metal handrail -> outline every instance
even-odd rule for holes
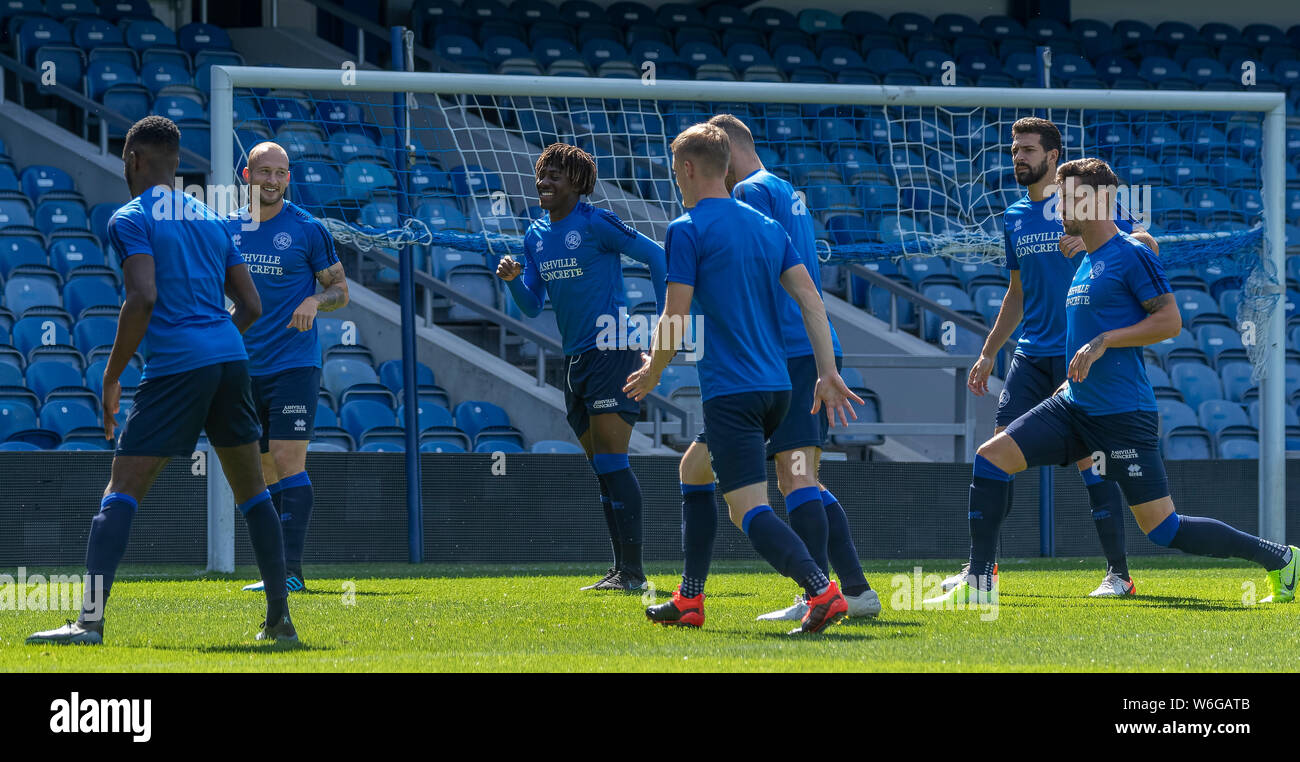
[[[894,368],[921,369],[955,368],[954,423],[851,423],[846,427],[835,427],[835,433],[852,434],[909,435],[954,435],[954,459],[958,462],[972,462],[974,457],[976,420],[974,406],[969,402],[965,375],[960,371],[970,367],[977,358],[969,355],[948,355],[938,356],[846,353],[843,358],[844,366],[865,369]]]
[[[34,83],[42,93],[54,95],[85,112],[94,114],[100,118],[100,153],[107,155],[107,126],[110,122],[118,126],[128,129],[135,123],[130,118],[62,84],[44,85],[40,83],[40,74],[34,69],[11,57],[0,54],[0,66],[15,73],[20,80],[26,80]],[[182,146],[179,153],[182,160],[195,168],[196,173],[209,174],[211,168],[208,160],[200,155]],[[0,82],[0,101],[4,101],[2,81]]]

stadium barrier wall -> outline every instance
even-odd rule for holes
[[[605,562],[610,552],[596,485],[586,458],[576,455],[422,454],[425,562],[443,563]],[[860,555],[866,559],[964,558],[969,547],[966,512],[970,464],[937,463],[826,462],[822,481],[844,502]],[[83,564],[87,535],[109,474],[110,452],[0,453],[0,568]],[[390,453],[309,453],[307,465],[316,497],[306,557],[308,563],[407,562],[404,456]],[[136,517],[125,563],[191,564],[199,571],[207,565],[207,477],[195,473],[192,461],[177,458],[165,468]],[[1256,461],[1172,461],[1167,464],[1173,496],[1181,512],[1218,518],[1251,533],[1258,529]],[[645,495],[645,557],[651,561],[680,563],[680,499],[676,458],[634,455],[631,460]],[[1055,471],[1057,556],[1101,556],[1085,492],[1072,466]],[[1003,532],[1003,558],[1039,556],[1038,474],[1032,470],[1016,476],[1015,505]],[[719,498],[719,529],[715,559],[757,559],[745,537],[731,525]],[[1176,554],[1146,540],[1129,515],[1125,522],[1131,555]],[[236,563],[247,566],[254,562],[243,520],[234,516]],[[1290,540],[1300,536],[1300,495],[1292,493],[1285,507]],[[1300,478],[1300,459],[1285,462],[1291,478]],[[784,514],[780,497],[773,494],[775,511]]]

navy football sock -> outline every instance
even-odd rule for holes
[[[687,597],[695,597],[702,593],[708,574],[717,531],[717,515],[715,484],[693,485],[682,483],[681,488],[683,496],[682,509],[682,537],[684,561],[681,594]]]
[[[1007,494],[1011,476],[980,455],[976,454],[969,496],[968,517],[971,537],[970,574],[975,576],[976,584],[982,589],[991,589],[1001,521],[1007,506]]]
[[[829,585],[829,579],[821,571],[796,533],[788,526],[779,520],[768,505],[759,505],[748,511],[742,519],[742,529],[748,536],[754,548],[778,572],[792,579],[805,589],[806,594],[811,598],[823,593]]]
[[[314,492],[307,472],[304,471],[281,480],[281,506],[280,515],[284,540],[286,569],[301,575],[302,557],[313,505]]]
[[[619,534],[618,538],[622,546],[622,569],[643,576],[642,563],[642,496],[638,481],[632,471],[626,454],[596,454],[593,460],[597,473],[604,479],[609,491],[612,511]]]
[[[282,489],[280,481],[275,483],[267,485],[267,489],[271,496],[274,508],[278,514],[282,512]]]
[[[840,579],[842,590],[846,595],[857,596],[871,589],[864,575],[852,537],[846,513],[838,500],[829,491],[821,490],[820,495],[827,518],[828,528],[828,556],[830,564]]]
[[[1280,569],[1289,562],[1290,551],[1289,547],[1243,532],[1212,518],[1189,516],[1173,513],[1147,535],[1156,544],[1174,548],[1190,554],[1223,558],[1234,557],[1252,561],[1259,564],[1269,571]]]
[[[138,502],[129,495],[113,492],[102,499],[100,511],[93,517],[86,553],[86,565],[89,582],[85,587],[82,611],[78,620],[84,622],[101,620],[116,572],[124,554],[128,541],[133,518],[138,508]]]
[[[236,507],[246,520],[249,536],[262,580],[267,601],[267,612],[266,621],[270,624],[276,623],[287,611],[286,574],[282,528],[268,492],[264,491]]]
[[[613,569],[618,570],[622,568],[622,546],[619,540],[619,531],[615,518],[607,485],[602,475],[596,474],[600,490],[600,497],[602,512],[608,531],[613,559]]]
[[[1130,579],[1127,562],[1121,491],[1117,483],[1105,480],[1090,469],[1080,472],[1088,491],[1091,510],[1094,522],[1108,565],[1108,570],[1126,580]]]
[[[829,528],[826,512],[822,502],[819,488],[814,485],[793,490],[790,494],[785,496],[785,503],[791,527],[802,541],[824,575],[829,575],[829,566],[827,545]]]
[[[1014,496],[1015,478],[1013,474],[1007,481],[1007,494],[1005,507],[999,524],[999,528],[995,548],[995,559],[1001,557],[1001,536],[1000,531],[1011,511],[1014,504]]]

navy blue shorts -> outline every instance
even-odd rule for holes
[[[1030,357],[1017,351],[1013,354],[998,404],[995,422],[996,427],[1005,427],[1044,400],[1052,396],[1066,379],[1068,364],[1066,356],[1040,357]]]
[[[247,360],[240,360],[216,364],[174,374],[148,379],[140,384],[117,446],[116,454],[126,456],[187,456],[193,453],[199,436],[205,429],[209,442],[216,447],[235,447],[258,441],[261,434],[252,400]]]
[[[784,420],[790,405],[791,392],[783,390],[745,392],[711,398],[703,402],[703,415],[706,429],[718,445],[709,449],[712,465],[720,490],[723,494],[745,486],[766,481],[766,443]]]
[[[1029,467],[1047,465],[1070,465],[1083,458],[1093,458],[1102,477],[1117,482],[1131,506],[1169,496],[1168,482],[1159,447],[1159,416],[1155,411],[1137,411],[1092,416],[1059,395],[1053,395],[1012,422],[1005,431],[1019,446]]]
[[[251,384],[254,405],[262,431],[260,444],[262,453],[269,452],[269,440],[312,440],[314,436],[314,423],[319,397],[321,369],[311,366],[291,369],[272,374],[252,377]]]
[[[771,436],[767,448],[767,456],[770,460],[778,453],[809,447],[821,448],[826,442],[829,431],[829,423],[824,408],[816,414],[809,413],[813,404],[818,374],[814,355],[787,359],[787,365],[792,387],[790,405],[785,418]],[[836,357],[836,369],[842,369],[842,358]]]
[[[630,424],[635,424],[640,416],[641,404],[629,398],[623,390],[629,376],[642,366],[641,353],[635,349],[611,350],[592,349],[580,354],[567,357],[565,397],[568,421],[576,436],[580,437],[588,431],[591,415],[616,413]]]

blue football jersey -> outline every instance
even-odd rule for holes
[[[191,196],[164,186],[154,186],[118,209],[109,220],[106,234],[122,262],[141,253],[154,259],[156,299],[143,343],[145,365],[142,379],[165,376],[215,364],[248,358],[241,337],[224,305],[226,269],[244,263],[222,219],[213,210]]]
[[[317,292],[316,274],[338,262],[332,237],[324,227],[305,210],[286,200],[280,212],[270,219],[252,222],[246,207],[235,213],[226,223],[243,255],[262,301],[263,314],[243,335],[250,362],[250,374],[254,376],[268,375],[295,368],[321,366],[321,354],[316,325],[304,333],[288,326],[293,312],[304,300]]]
[[[1066,352],[1066,325],[1063,307],[1066,292],[1079,265],[1078,257],[1066,258],[1057,247],[1063,228],[1055,195],[1036,202],[1027,195],[1007,208],[1003,216],[1007,269],[1019,270],[1024,296],[1024,306],[1021,335],[1018,341],[1018,350],[1031,357],[1058,357]],[[1132,232],[1132,224],[1125,214],[1116,215],[1116,225],[1125,233]]]
[[[1150,249],[1128,235],[1121,232],[1083,258],[1068,290],[1066,301],[1067,333],[1067,357],[1072,358],[1079,348],[1104,332],[1140,323],[1148,314],[1141,303],[1171,290],[1162,265]],[[1084,382],[1068,382],[1064,396],[1093,416],[1141,410],[1156,411],[1157,407],[1153,391],[1147,376],[1141,347],[1108,348],[1091,367]]]
[[[734,186],[732,197],[747,204],[778,223],[788,235],[819,291],[822,287],[820,265],[816,250],[815,230],[806,204],[790,183],[763,168],[752,173]],[[788,358],[802,357],[815,354],[803,321],[802,314],[796,301],[783,290],[780,297],[783,338]],[[835,356],[842,356],[842,349],[832,322],[830,329]]]
[[[652,273],[662,267],[662,249],[655,243],[626,225],[611,212],[580,201],[571,212],[558,222],[552,223],[548,215],[534,221],[525,234],[523,245],[523,273],[508,285],[513,294],[525,288],[538,297],[543,289],[553,307],[565,355],[574,356],[594,348],[602,332],[618,335],[613,323],[626,309],[621,255],[652,261]],[[652,277],[657,304],[662,310],[664,287],[662,277]]]
[[[698,363],[702,399],[751,391],[775,391],[791,389],[782,330],[780,297],[786,294],[779,279],[786,270],[804,263],[780,225],[751,207],[733,199],[705,198],[670,224],[667,236],[668,281],[694,286],[695,309],[703,316],[701,356]]]

